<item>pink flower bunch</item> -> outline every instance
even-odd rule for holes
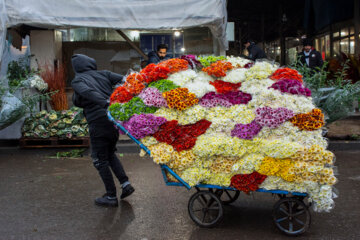
[[[255,114],[256,114],[255,121],[260,125],[263,127],[266,126],[270,128],[275,128],[294,116],[294,115],[293,111],[282,107],[274,109],[270,107],[264,107],[256,109]]]
[[[206,94],[200,99],[199,104],[204,107],[210,108],[211,107],[215,107],[219,105],[225,107],[230,107],[234,105],[241,104],[247,104],[252,98],[250,94],[244,93],[240,91],[235,91],[237,92],[229,92],[222,94],[218,94],[215,92],[210,92]]]
[[[256,121],[253,121],[249,124],[236,124],[234,128],[231,132],[231,136],[233,137],[237,137],[242,139],[246,139],[250,140],[260,132],[262,128]]]
[[[129,131],[129,133],[137,139],[140,139],[146,136],[151,135],[158,131],[159,127],[167,121],[166,118],[162,117],[158,117],[152,114],[141,114],[139,115],[135,114],[127,121],[123,122],[123,126]]]
[[[273,88],[282,92],[298,95],[303,95],[309,97],[311,96],[311,90],[303,86],[301,82],[297,80],[289,79],[283,79],[285,80],[280,80],[276,82],[270,87],[268,88]]]
[[[167,105],[167,103],[162,94],[157,88],[153,88],[149,87],[150,88],[146,88],[137,96],[139,97],[143,100],[144,104],[148,106],[163,107],[163,106],[166,107]]]

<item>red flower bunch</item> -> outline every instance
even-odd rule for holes
[[[320,109],[313,109],[311,112],[298,114],[293,117],[289,120],[292,123],[296,126],[303,130],[312,131],[321,128],[324,124],[324,115],[321,111]]]
[[[127,88],[123,86],[119,86],[119,87],[115,89],[115,91],[111,94],[110,99],[110,104],[118,102],[118,103],[122,103],[127,102],[132,99],[133,95],[133,94],[130,93]]]
[[[222,61],[218,61],[214,63],[213,63],[208,67],[201,69],[205,72],[209,74],[208,75],[216,77],[225,77],[226,75],[226,71],[231,70],[233,67],[231,63],[230,62]]]
[[[279,68],[274,72],[270,78],[270,79],[274,80],[278,80],[289,79],[297,80],[302,83],[303,82],[302,77],[303,76],[299,74],[298,71],[295,70],[290,68]]]
[[[126,81],[123,86],[127,88],[128,92],[133,93],[131,94],[136,95],[140,93],[145,87],[145,85],[143,84],[145,81],[145,79],[143,75],[139,73],[133,73],[127,76]]]
[[[248,194],[251,191],[256,191],[259,187],[260,184],[265,180],[267,176],[265,175],[263,175],[257,172],[254,172],[250,174],[242,174],[234,175],[231,179],[231,186],[235,188]]]
[[[142,69],[140,73],[145,77],[145,81],[146,83],[150,83],[161,79],[165,79],[167,78],[169,73],[170,73],[170,69],[167,67],[159,64],[157,65],[153,64],[149,64],[143,69]]]
[[[214,82],[210,82],[210,84],[214,86],[216,90],[216,92],[223,94],[230,92],[234,92],[238,91],[238,88],[241,87],[241,83],[233,83],[225,82],[221,80],[215,80]]]
[[[208,128],[212,123],[206,120],[201,120],[193,124],[186,125],[180,126],[176,120],[172,120],[167,122],[160,126],[159,130],[152,136],[160,142],[164,142],[174,147],[176,151],[188,150],[192,148],[195,144],[198,136],[204,134]]]
[[[183,110],[193,105],[198,104],[199,101],[194,93],[190,93],[187,88],[177,88],[163,93],[163,96],[166,100],[169,107],[170,108],[174,108],[178,110]]]
[[[162,62],[158,64],[158,66],[162,66],[167,67],[170,71],[170,73],[173,73],[188,69],[188,61],[181,59],[174,58]]]

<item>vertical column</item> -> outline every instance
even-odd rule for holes
[[[355,56],[359,56],[360,52],[360,41],[359,37],[360,29],[360,9],[360,1],[358,0],[354,0],[354,19],[355,37]]]

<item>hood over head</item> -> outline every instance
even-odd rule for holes
[[[85,72],[91,70],[97,70],[97,67],[95,59],[94,59],[82,54],[75,54],[74,56],[73,54],[71,61],[72,61],[72,65],[75,73],[80,73]]]

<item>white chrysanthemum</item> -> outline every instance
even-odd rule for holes
[[[192,69],[188,69],[188,70],[177,72],[173,74],[172,74],[167,78],[170,80],[175,84],[181,87],[182,87],[187,83],[191,81],[197,77],[197,73],[193,70]]]
[[[189,91],[190,92],[195,94],[197,98],[202,98],[206,93],[215,91],[215,87],[207,82],[205,81],[190,81],[183,85],[183,87],[188,89]]]
[[[244,58],[231,56],[227,56],[226,59],[226,61],[230,62],[234,68],[244,67],[246,64],[252,62],[251,60]]]
[[[221,79],[222,80],[226,82],[235,83],[244,82],[246,81],[246,77],[245,74],[248,69],[242,68],[238,68],[231,70],[227,72],[226,76]]]

